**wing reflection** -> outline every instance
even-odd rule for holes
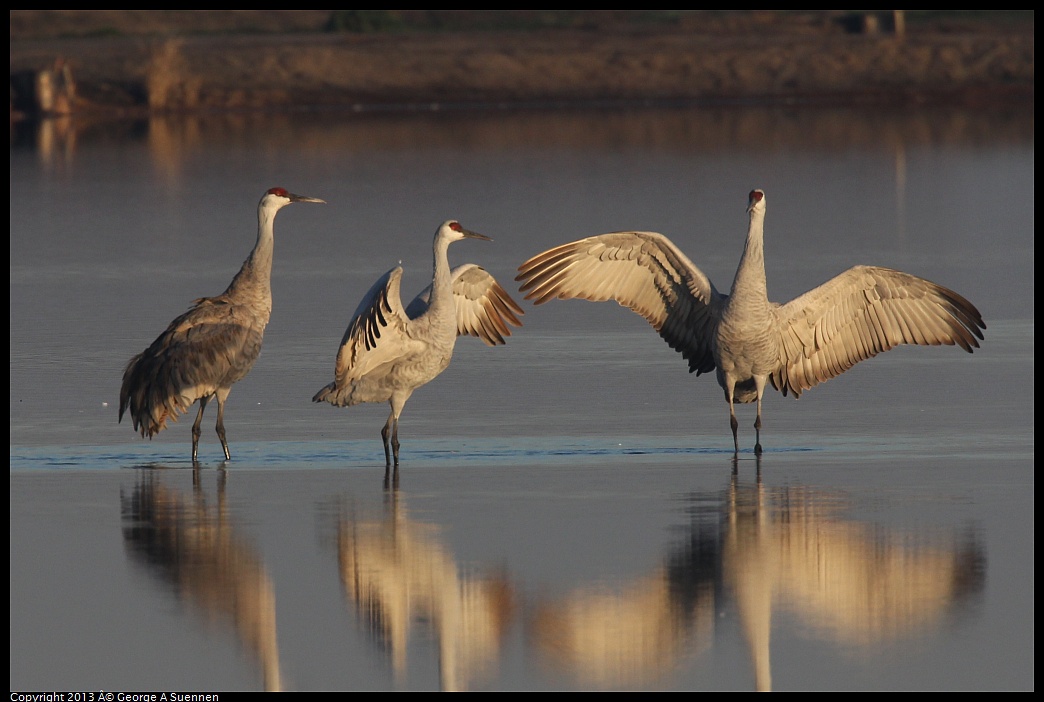
[[[658,567],[648,574],[618,585],[599,584],[579,586],[563,597],[538,603],[530,620],[530,642],[546,664],[571,677],[581,686],[602,689],[640,688],[654,685],[671,672],[709,648],[713,640],[720,541],[715,524],[708,524],[705,519],[695,519],[691,525],[686,539],[669,549]]]
[[[531,643],[547,663],[571,676],[582,686],[603,689],[635,688],[654,684],[684,661],[710,648],[714,629],[714,582],[700,576],[713,573],[683,560],[666,565],[647,575],[616,587],[602,586],[579,587],[561,599],[538,605],[531,621]]]
[[[347,596],[368,626],[371,637],[391,658],[396,679],[403,681],[407,667],[407,649],[412,627],[425,622],[438,645],[440,684],[442,690],[465,690],[486,679],[499,659],[501,641],[513,614],[513,589],[507,579],[501,576],[483,577],[462,573],[452,554],[444,547],[436,526],[410,520],[402,495],[397,492],[389,493],[385,519],[367,522],[345,516],[339,521],[337,543],[341,578]]]
[[[809,636],[856,650],[926,633],[983,591],[985,555],[973,535],[955,530],[924,529],[899,530],[843,517],[848,505],[845,494],[803,486],[766,487],[760,482],[742,485],[734,474],[726,490],[699,492],[689,495],[689,536],[683,545],[668,548],[660,566],[646,575],[618,585],[581,585],[562,597],[540,603],[531,618],[530,645],[545,659],[581,686],[612,689],[660,684],[671,671],[708,650],[717,615],[733,604],[750,652],[758,691],[772,689],[770,644],[773,615],[786,614],[796,619]],[[721,594],[731,595],[730,605]]]
[[[765,488],[761,483],[740,485],[734,476],[727,495],[726,527],[722,553],[722,578],[731,590],[754,663],[756,688],[771,690],[770,637],[773,613],[777,609],[794,613],[817,638],[852,647],[867,647],[922,633],[936,625],[968,597],[983,591],[985,554],[972,536],[928,530],[905,532],[842,518],[841,511],[847,506],[843,497],[809,487]]]
[[[130,496],[121,494],[124,540],[131,559],[171,586],[178,598],[191,604],[209,623],[219,621],[229,624],[241,643],[261,666],[265,689],[272,692],[282,689],[276,633],[275,597],[271,581],[257,551],[236,533],[236,527],[227,517],[225,506],[225,472],[220,470],[217,504],[209,504],[199,483],[199,471],[194,471],[192,495],[188,497],[161,484],[156,470],[141,470],[141,478]]]

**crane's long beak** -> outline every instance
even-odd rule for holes
[[[292,203],[293,202],[302,202],[317,203],[326,204],[326,201],[321,199],[289,193],[288,195]]]
[[[470,238],[474,238],[487,241],[493,241],[493,239],[487,236],[465,229],[461,229],[460,233],[466,237]]]

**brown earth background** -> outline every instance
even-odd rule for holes
[[[86,112],[122,114],[259,108],[562,105],[603,102],[852,102],[885,103],[954,101],[968,104],[1025,101],[1032,110],[1034,78],[1034,13],[1029,11],[618,11],[37,10],[10,10],[11,117]]]

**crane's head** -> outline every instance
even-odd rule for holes
[[[444,238],[451,242],[461,240],[465,238],[474,238],[489,241],[493,241],[490,237],[465,229],[457,220],[448,220],[441,225],[436,234],[436,238]]]
[[[260,206],[265,209],[269,208],[277,210],[293,202],[302,202],[321,203],[325,204],[324,200],[312,197],[302,196],[292,193],[281,187],[273,187],[268,190],[261,199]]]
[[[755,189],[749,193],[749,198],[747,211],[748,213],[754,211],[755,209],[759,212],[763,213],[765,209],[765,194],[763,190]]]

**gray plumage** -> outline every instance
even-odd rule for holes
[[[913,275],[882,267],[856,266],[783,305],[768,301],[763,248],[764,191],[754,189],[749,196],[749,227],[745,246],[730,293],[724,295],[666,236],[650,232],[616,232],[574,241],[540,253],[519,266],[521,290],[538,305],[553,299],[581,298],[594,301],[614,300],[642,315],[698,375],[715,369],[729,407],[735,450],[739,452],[734,402],[757,402],[755,451],[760,454],[761,403],[766,385],[796,397],[809,388],[843,373],[855,364],[901,344],[957,345],[969,352],[978,347],[985,325],[977,308],[954,291]]]
[[[466,238],[491,239],[463,228],[458,222],[451,220],[442,224],[435,234],[433,246],[434,270],[432,283],[404,308],[400,296],[401,266],[391,269],[377,280],[360,302],[341,341],[336,360],[334,381],[315,394],[312,401],[344,406],[370,402],[389,402],[392,411],[381,432],[388,467],[399,462],[398,420],[406,402],[415,389],[433,380],[449,365],[457,336],[463,334],[479,337],[489,346],[502,344],[511,333],[508,325],[521,326],[519,318],[524,312],[489,273],[475,264],[466,264],[450,270],[447,250],[451,243]]]
[[[192,429],[192,461],[196,461],[203,412],[210,399],[216,398],[218,406],[216,429],[226,460],[230,459],[223,421],[224,405],[232,386],[249,372],[260,353],[264,331],[270,317],[272,302],[270,285],[274,240],[274,218],[279,209],[293,202],[324,203],[319,199],[296,195],[277,186],[267,191],[259,202],[257,243],[240,270],[223,293],[215,297],[196,299],[189,310],[172,321],[166,330],[146,350],[130,359],[124,373],[120,394],[119,421],[128,411],[135,430],[150,438],[165,428],[168,421],[175,421],[198,400],[199,410]]]

